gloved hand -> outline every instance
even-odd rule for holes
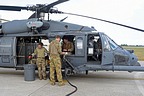
[[[28,59],[32,59],[32,55],[30,55],[29,54]]]
[[[34,53],[30,55],[33,57],[36,55]]]

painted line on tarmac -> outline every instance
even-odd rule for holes
[[[27,96],[30,96],[39,90],[46,86],[48,83],[45,84],[31,93]]]
[[[88,78],[95,79],[93,78],[100,79],[112,79],[125,80],[144,80],[144,78],[138,77],[122,77],[124,76],[119,77],[115,77],[109,76],[109,78],[107,74],[107,76],[96,75],[94,76],[88,75],[81,75],[72,77],[73,78],[77,77],[84,78]],[[131,73],[130,72],[130,74],[131,74]]]
[[[139,90],[143,96],[144,96],[144,88],[140,80],[135,80],[135,82]],[[139,72],[134,75],[135,78],[139,78],[142,72]]]

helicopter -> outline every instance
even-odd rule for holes
[[[92,19],[101,21],[117,25],[144,32],[144,30],[137,28],[118,23],[93,17],[76,14],[72,13],[64,12],[52,8],[56,5],[69,1],[70,0],[59,0],[47,5],[45,4],[39,4],[32,6],[23,7],[19,6],[5,6],[1,5],[0,10],[11,11],[19,11],[24,10],[31,11],[35,12],[27,19],[23,20],[17,20],[9,21],[4,23],[0,23],[0,67],[20,69],[22,69],[24,65],[29,63],[29,55],[34,52],[35,48],[36,48],[38,43],[44,41],[42,40],[46,40],[50,42],[55,39],[55,36],[59,35],[63,38],[67,37],[69,41],[73,43],[74,47],[74,51],[70,54],[66,55],[64,55],[62,59],[63,68],[65,72],[67,75],[71,75],[76,73],[85,72],[88,74],[88,71],[97,71],[101,70],[112,71],[126,71],[130,72],[135,71],[144,71],[144,67],[143,67],[139,64],[138,59],[135,55],[133,50],[128,50],[124,49],[113,41],[111,38],[104,33],[103,32],[99,32],[95,29],[93,27],[89,27],[81,25],[63,22],[66,18],[60,21],[49,20],[49,15],[52,14],[65,14],[79,16]],[[44,21],[44,14],[48,14],[48,19]],[[49,70],[49,67],[46,68]]]

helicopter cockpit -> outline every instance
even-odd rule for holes
[[[94,34],[90,34],[88,35],[87,44],[88,42],[87,46],[88,47],[87,51],[88,49],[87,58],[87,62],[88,64],[92,64],[109,65],[126,65],[124,66],[132,65],[136,65],[137,63],[136,64],[137,59],[133,54],[133,52],[129,51],[128,51],[124,49],[113,41],[112,39],[103,33],[96,33]]]

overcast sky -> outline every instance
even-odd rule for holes
[[[120,23],[139,28],[144,29],[144,0],[71,0],[69,1],[64,3],[56,6],[58,9],[59,10],[66,12],[82,14],[82,15],[86,15],[115,22]],[[111,24],[89,19],[74,16],[66,15],[59,15],[55,14],[50,16],[50,18],[54,20],[58,20],[62,19],[67,16],[69,17],[64,21],[67,22],[74,23],[91,27],[92,26],[94,26],[98,31],[103,32],[113,39],[116,43],[120,44],[139,45],[144,45],[144,33],[130,29]],[[8,5],[23,6],[39,4],[48,4],[52,2],[57,1],[55,0],[10,0],[3,0],[2,2],[1,0],[1,5]],[[26,19],[33,13],[31,12],[23,11],[19,12],[1,11],[0,10],[0,14],[2,18],[10,20],[21,19]]]

